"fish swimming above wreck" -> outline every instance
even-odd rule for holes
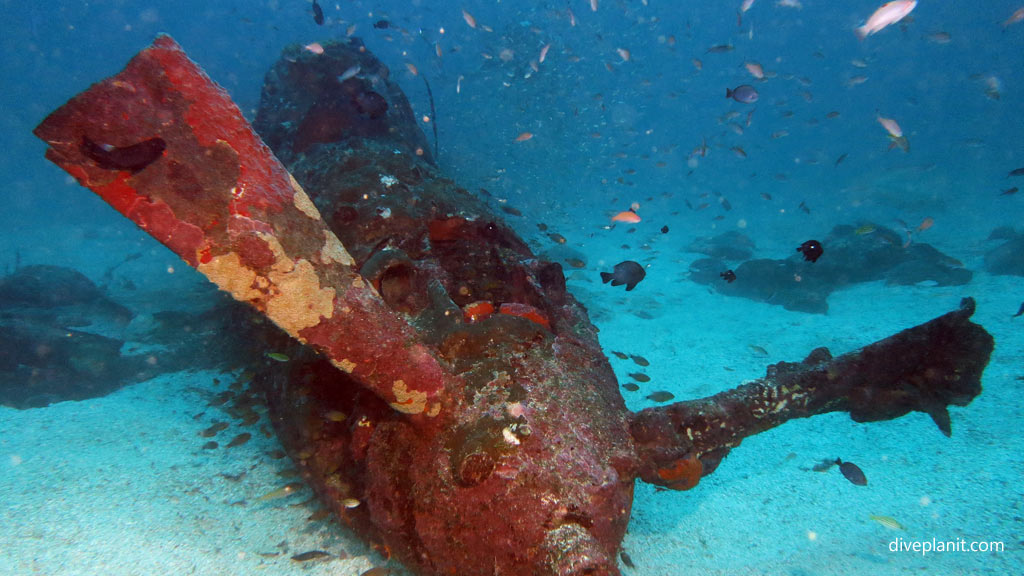
[[[234,104],[168,36],[161,36],[116,75],[94,85],[45,118],[35,133],[48,144],[47,156],[220,287],[295,338],[291,347],[252,343],[289,361],[266,362],[256,380],[265,390],[276,433],[307,481],[337,519],[420,575],[616,575],[636,479],[675,490],[693,489],[745,438],[798,418],[842,410],[858,423],[891,419],[916,411],[928,414],[946,436],[953,432],[947,406],[966,406],[981,390],[980,378],[994,346],[988,332],[970,320],[975,304],[966,298],[957,310],[841,357],[817,347],[802,361],[770,365],[765,377],[713,396],[629,412],[585,310],[567,290],[561,265],[541,259],[482,202],[438,172],[404,94],[390,80],[373,87],[360,75],[347,79],[345,90],[354,97],[373,91],[389,104],[372,120],[354,106],[318,107],[319,90],[337,90],[336,76],[357,65],[370,76],[383,65],[356,40],[323,44],[322,55],[290,46],[268,76],[254,131]],[[143,143],[158,137],[165,147],[121,166],[97,159],[82,143],[86,135],[94,142]],[[353,127],[305,138],[300,128],[308,114]],[[464,310],[485,301],[510,312],[468,318]]]

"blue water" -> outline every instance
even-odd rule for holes
[[[767,362],[799,359],[818,344],[845,352],[954,308],[962,295],[979,298],[978,320],[996,336],[997,349],[984,381],[986,391],[967,408],[953,410],[954,438],[942,438],[925,415],[863,426],[837,414],[792,424],[745,442],[696,490],[678,495],[640,486],[626,547],[638,566],[627,574],[1024,574],[1020,386],[1023,318],[1009,319],[1024,298],[1020,277],[987,275],[982,262],[991,229],[1024,225],[1024,194],[999,195],[1024,181],[1006,176],[1024,163],[1024,22],[1002,27],[1020,1],[921,1],[908,19],[860,42],[852,31],[878,6],[876,0],[804,1],[799,9],[760,0],[737,22],[739,2],[602,1],[595,13],[587,1],[325,2],[326,25],[317,27],[305,0],[190,2],[1,2],[0,6],[0,187],[0,266],[54,264],[74,267],[94,279],[133,252],[144,254],[121,271],[136,278],[138,291],[115,293],[141,311],[178,306],[205,284],[174,257],[43,158],[44,146],[30,132],[48,113],[91,84],[116,72],[158,33],[170,33],[252,119],[264,75],[284,46],[356,35],[389,66],[420,117],[431,113],[422,81],[406,71],[410,62],[431,82],[436,103],[440,167],[471,192],[481,188],[524,215],[507,219],[542,254],[583,259],[588,266],[569,275],[569,285],[590,310],[606,349],[645,355],[654,381],[682,398],[707,395],[762,375]],[[263,547],[231,539],[239,523],[274,547],[288,522],[301,535],[303,518],[247,512],[231,522],[173,522],[209,502],[187,497],[194,475],[176,472],[173,481],[103,483],[115,473],[80,457],[80,441],[127,427],[117,403],[145,402],[153,396],[129,389],[109,398],[24,412],[0,408],[1,502],[14,504],[0,533],[0,574],[159,574],[162,557],[185,573],[249,573]],[[824,236],[835,225],[867,222],[913,231],[927,217],[935,224],[914,235],[971,268],[975,279],[963,287],[864,285],[832,295],[828,315],[812,315],[712,293],[687,279],[693,238],[739,229],[756,241],[756,258],[787,258],[804,239]],[[173,447],[179,436],[194,454],[193,408],[163,412],[143,406],[155,445],[128,452],[165,454],[183,469],[204,466]],[[892,538],[960,537],[1005,542],[1002,553],[889,554]],[[852,454],[873,479],[866,491],[802,469],[839,452]],[[597,272],[627,258],[649,266],[647,279],[629,295],[600,284]],[[147,505],[124,504],[129,519],[94,502],[124,494],[146,498],[140,484],[163,491]],[[893,148],[877,114],[898,121],[910,151]],[[638,202],[641,224],[610,228],[610,216]],[[744,104],[725,98],[726,88],[755,85],[759,102]],[[99,515],[130,535],[131,546],[110,546]],[[303,573],[358,574],[373,562],[360,565],[314,566]],[[292,536],[311,545],[350,540],[338,528],[328,534]],[[908,528],[897,533],[869,520],[869,514],[891,515]],[[147,392],[188,394],[188,383],[148,384]],[[239,489],[217,484],[224,516]],[[267,575],[299,570],[282,559],[260,567]],[[98,468],[89,488],[59,488]],[[767,76],[756,81],[743,65],[755,60]],[[612,359],[622,382],[636,366]],[[633,410],[650,405],[642,396],[626,396]],[[273,471],[262,470],[261,486],[273,487]],[[161,468],[164,459],[141,459],[140,466]],[[751,355],[751,344],[767,349],[769,358]],[[463,8],[477,19],[475,30],[462,19]],[[735,50],[709,54],[710,47],[729,44]],[[550,241],[550,231],[566,237],[565,246]],[[393,24],[387,31],[372,28],[382,18]],[[546,60],[531,67],[547,44]]]

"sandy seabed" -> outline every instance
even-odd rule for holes
[[[811,315],[718,295],[682,279],[686,268],[652,277],[630,294],[601,285],[589,274],[570,277],[570,286],[589,310],[621,383],[630,382],[629,373],[641,371],[652,378],[636,392],[623,391],[632,410],[652,405],[645,395],[663,389],[682,399],[705,396],[763,375],[767,363],[798,360],[823,344],[839,355],[956,308],[962,296],[974,296],[979,303],[975,319],[994,335],[997,347],[984,377],[982,395],[966,408],[952,408],[953,436],[946,439],[926,415],[916,413],[893,421],[859,425],[840,413],[795,421],[745,441],[700,486],[686,493],[660,491],[638,482],[632,521],[623,545],[636,568],[622,567],[626,575],[767,575],[1024,574],[1021,551],[1024,436],[1020,434],[1024,403],[1019,391],[1024,373],[1024,318],[1010,319],[1020,303],[1019,279],[978,273],[968,286],[946,288],[866,284],[832,294],[828,315]],[[280,444],[251,426],[252,440],[238,447],[224,447],[241,429],[236,424],[216,435],[221,447],[204,451],[200,432],[216,420],[231,420],[208,404],[209,394],[224,390],[235,374],[193,371],[167,374],[100,398],[21,411],[0,407],[0,574],[145,576],[246,574],[354,576],[383,562],[354,536],[332,522],[308,519],[318,508],[308,488],[285,499],[257,502],[256,498],[295,480],[284,474],[291,462],[269,456]],[[956,539],[1003,542],[1003,552],[889,552],[897,537],[906,542]],[[809,469],[826,457],[854,461],[870,479],[866,487],[853,486],[834,468],[820,474]],[[310,563],[295,563],[290,556],[312,550],[325,550],[333,557]],[[906,528],[899,532],[871,520],[870,515],[891,516]],[[612,350],[645,356],[648,368],[609,354]]]

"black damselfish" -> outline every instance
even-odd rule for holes
[[[796,250],[803,253],[805,260],[812,262],[816,262],[819,257],[823,254],[823,248],[819,241],[813,240],[808,240],[803,243]]]
[[[610,281],[612,286],[626,285],[626,290],[631,291],[645,276],[645,270],[640,264],[634,261],[624,261],[615,265],[612,272],[601,272],[602,283],[607,283]]]

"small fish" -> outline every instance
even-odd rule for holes
[[[805,260],[814,263],[823,253],[823,248],[819,241],[813,240],[808,240],[803,243],[796,250],[803,253]]]
[[[524,142],[532,139],[534,135],[530,132],[522,132],[515,138],[515,142]]]
[[[643,367],[646,367],[650,365],[649,361],[643,357],[638,355],[631,355],[630,357],[634,362],[636,364]]]
[[[285,354],[277,352],[268,352],[264,355],[268,358],[278,362],[287,362],[291,359]]]
[[[870,515],[869,518],[886,527],[895,530],[905,530],[904,526],[899,522],[893,518],[888,516],[876,515]]]
[[[302,48],[316,55],[320,55],[324,53],[324,49],[322,45],[318,42],[314,42],[306,45]]]
[[[207,441],[201,448],[204,450],[216,449],[220,445],[215,441]]]
[[[1017,176],[1024,176],[1024,168],[1020,168],[1012,170],[1008,173],[1008,177]]]
[[[330,557],[330,554],[324,551],[318,550],[313,550],[294,555],[290,559],[300,563],[323,559]]]
[[[849,153],[844,153],[838,157],[834,164],[834,166],[838,166],[840,164],[847,158],[848,154]]]
[[[1001,191],[1000,196],[1007,196],[1012,195],[1018,192],[1018,187],[1011,187],[1011,188]]]
[[[352,509],[357,507],[362,503],[358,499],[349,497],[342,500],[342,505],[348,509]]]
[[[388,568],[380,566],[382,567],[375,567],[361,573],[360,576],[388,576],[391,574],[391,570]]]
[[[798,207],[806,214],[810,214],[811,212],[809,208],[806,204],[805,201],[801,201]]]
[[[223,430],[228,427],[228,423],[224,422],[217,422],[212,425],[206,429],[201,432],[200,435],[207,438],[215,436],[218,432]]]
[[[1008,19],[1002,23],[1002,27],[1005,28],[1011,25],[1019,22],[1024,21],[1024,6],[1014,11]]]
[[[845,478],[853,484],[859,486],[867,486],[867,480],[862,470],[856,465],[850,462],[844,462],[837,458],[834,463],[839,466],[840,471]]]
[[[898,22],[908,15],[917,5],[917,0],[895,0],[884,4],[874,11],[863,26],[856,28],[855,32],[859,39],[863,40],[868,36],[878,32],[890,25]]]
[[[865,224],[855,229],[854,233],[857,235],[865,235],[873,233],[877,229],[874,225],[869,224]]]
[[[80,149],[82,153],[93,161],[101,168],[108,170],[125,170],[134,174],[142,170],[163,156],[167,144],[162,138],[156,137],[131,145],[120,147],[107,144],[96,143],[87,136],[83,135]]]
[[[340,411],[336,410],[331,410],[324,414],[325,419],[334,422],[341,422],[346,420],[346,414]]]
[[[294,482],[288,484],[283,487],[267,493],[255,499],[256,502],[262,502],[279,499],[290,495],[302,489],[306,485],[302,482]]]
[[[361,66],[355,65],[346,70],[336,78],[341,83],[358,75],[361,70]]]
[[[624,550],[620,552],[620,558],[625,566],[629,568],[635,568],[635,565],[629,554]],[[749,0],[750,4],[754,0]]]
[[[637,262],[626,260],[615,265],[612,272],[600,272],[602,283],[607,283],[611,282],[611,286],[626,285],[626,291],[631,291],[638,283],[644,279],[646,273],[643,267]]]
[[[736,276],[734,271],[730,269],[724,272],[720,273],[720,277],[724,279],[727,283],[731,283],[736,280]]]
[[[812,467],[812,470],[816,472],[824,472],[831,469],[832,467],[836,465],[836,459],[826,458]]]
[[[741,158],[746,158],[747,154],[743,148],[739,146],[735,146],[730,148],[730,150],[736,157]]]
[[[646,396],[646,398],[652,401],[657,402],[665,402],[673,400],[675,398],[674,394],[667,391],[656,391]]]
[[[641,220],[640,216],[632,209],[625,211],[621,212],[612,217],[612,221],[618,222],[635,223],[639,223]]]
[[[930,217],[926,217],[916,229],[915,232],[921,232],[926,230],[930,228],[934,225],[934,219]]]
[[[628,391],[634,392],[639,390],[639,386],[637,384],[633,383],[626,383],[621,386]]]
[[[252,437],[251,433],[245,432],[240,434],[239,434],[229,442],[226,446],[228,448],[240,446],[248,442]]]
[[[590,0],[590,6],[592,11],[595,12],[598,10],[598,0]]]
[[[629,50],[622,48],[617,48],[616,51],[622,60],[623,62],[627,62],[631,59],[631,54]]]
[[[895,120],[878,115],[876,118],[879,123],[885,128],[891,138],[895,139],[903,136],[903,132],[900,126]]]
[[[740,13],[744,13],[748,11],[752,6],[754,4],[755,0],[743,0],[743,1],[740,7]]]
[[[550,233],[546,235],[550,238],[549,239],[556,243],[561,244],[567,244],[567,239],[560,234],[556,233]]]
[[[1012,316],[1012,318],[1016,318],[1021,316],[1024,315],[1024,303],[1022,303],[1017,313]]]
[[[376,29],[388,29],[390,26],[390,21],[382,19],[375,22],[372,26]]]
[[[541,50],[539,56],[539,63],[543,63],[545,60],[549,50],[551,47],[550,43],[544,46]]]
[[[936,44],[948,44],[952,39],[950,34],[944,31],[935,31],[927,34],[925,38],[929,41]]]
[[[628,376],[641,383],[645,383],[650,381],[650,377],[643,373],[638,372],[636,373],[629,373]]]
[[[582,260],[575,258],[567,258],[565,262],[573,268],[577,269],[581,269],[586,267],[586,263]]]
[[[618,358],[624,360],[629,358],[629,355],[626,354],[621,352],[616,351],[612,351],[613,355],[614,355]]]
[[[409,72],[414,76],[418,76],[418,71],[417,67],[413,64],[409,62],[406,62],[405,65]]]
[[[669,231],[669,227],[666,225],[660,229],[660,232],[663,234],[667,234]]]
[[[323,11],[317,0],[313,0],[312,5],[312,9],[313,13],[314,21],[317,25],[324,25],[324,16]]]
[[[463,18],[467,25],[474,29],[477,27],[477,21],[469,12],[462,8],[462,14]]]
[[[730,44],[718,44],[720,45],[715,45],[708,49],[706,53],[725,53],[733,51],[736,48]]]
[[[769,353],[764,347],[757,345],[749,344],[748,347],[756,356],[761,357],[768,357]]]
[[[763,79],[765,75],[762,65],[757,62],[753,61],[749,61],[744,63],[744,65],[747,70],[754,78],[759,79]]]
[[[737,86],[734,90],[727,88],[726,94],[726,98],[730,98],[738,102],[749,104],[756,102],[759,97],[759,95],[755,88],[746,84]]]

